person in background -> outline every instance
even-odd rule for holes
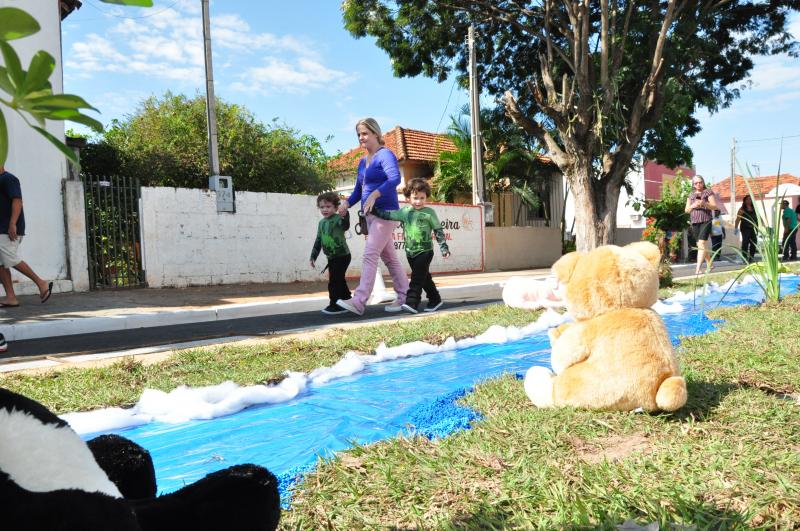
[[[394,211],[399,209],[397,189],[401,179],[397,158],[384,144],[380,127],[372,117],[357,121],[356,130],[360,146],[368,152],[359,162],[356,184],[352,193],[348,199],[342,201],[339,207],[339,215],[344,215],[353,203],[360,201],[368,232],[363,258],[360,282],[351,299],[338,299],[337,305],[357,315],[363,315],[374,284],[379,258],[383,260],[390,272],[397,297],[395,303],[385,306],[386,312],[400,312],[406,300],[406,293],[408,289],[408,278],[394,248],[392,234],[398,223],[377,218],[372,212],[374,206],[386,211]]]
[[[726,232],[720,218],[721,214],[722,214],[720,210],[715,210],[712,220],[712,232],[711,236],[712,248],[712,257],[719,257],[721,253],[724,240],[726,236]],[[714,223],[718,224],[717,226],[720,233],[715,235]]]
[[[758,217],[750,195],[746,195],[743,200],[742,205],[737,214],[735,225],[736,230],[741,232],[741,252],[748,262],[753,262],[756,251],[758,221]]]
[[[17,177],[6,171],[4,167],[0,165],[0,281],[5,291],[5,296],[0,302],[0,307],[18,307],[19,303],[14,290],[10,269],[13,268],[29,278],[37,285],[41,304],[46,302],[52,294],[53,282],[48,282],[39,277],[29,265],[18,256],[18,249],[25,234],[25,218],[20,183]]]
[[[696,275],[700,274],[702,263],[706,260],[706,270],[711,271],[713,267],[711,254],[708,249],[708,241],[711,235],[711,227],[713,216],[713,211],[718,209],[715,196],[706,186],[704,180],[701,176],[694,176],[692,180],[693,191],[687,199],[685,210],[690,216],[690,221],[693,235],[697,243],[697,262],[695,271]]]
[[[784,230],[784,234],[782,243],[783,257],[783,261],[792,261],[797,260],[797,251],[796,236],[798,224],[798,217],[796,211],[791,209],[787,200],[783,200],[781,204],[782,208],[782,218]]]
[[[316,260],[322,250],[327,258],[327,266],[329,277],[328,288],[330,303],[327,307],[320,311],[325,314],[332,315],[348,312],[343,308],[339,307],[336,303],[338,299],[349,299],[351,294],[345,279],[345,275],[351,260],[351,254],[345,238],[345,233],[349,228],[349,215],[346,211],[343,217],[336,212],[341,202],[339,196],[333,192],[324,192],[318,196],[316,201],[322,217],[318,224],[317,236],[311,253],[310,266],[314,269]]]
[[[384,211],[378,208],[374,209],[375,215],[383,219],[399,221],[403,224],[406,256],[412,271],[410,283],[402,309],[413,314],[417,313],[423,289],[428,300],[425,312],[437,311],[443,305],[442,300],[430,273],[430,267],[433,257],[432,233],[436,238],[443,257],[447,258],[450,254],[441,225],[434,210],[425,206],[428,197],[431,191],[430,185],[424,179],[416,178],[409,181],[403,192],[410,205],[396,211]]]

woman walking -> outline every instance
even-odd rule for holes
[[[753,262],[756,251],[758,221],[758,217],[750,195],[746,195],[743,200],[742,205],[737,214],[736,223],[735,227],[741,231],[741,252],[748,262]]]
[[[703,178],[695,175],[692,179],[693,191],[686,200],[685,212],[689,214],[693,234],[698,246],[695,275],[699,275],[704,259],[706,263],[706,271],[709,272],[713,269],[712,258],[708,248],[708,242],[711,234],[713,211],[719,209],[713,192],[707,189]]]
[[[367,150],[367,155],[360,160],[355,188],[349,198],[341,202],[339,209],[340,214],[346,212],[355,202],[361,201],[361,210],[359,216],[367,226],[368,233],[363,258],[360,282],[351,299],[336,301],[339,306],[358,315],[363,315],[368,300],[374,286],[379,257],[386,264],[392,277],[393,287],[397,295],[395,302],[384,309],[389,312],[400,312],[405,301],[408,284],[408,279],[394,248],[392,233],[399,223],[378,218],[372,214],[373,206],[386,211],[399,210],[397,187],[402,181],[396,157],[384,144],[380,127],[372,117],[357,121],[356,130],[360,146]]]

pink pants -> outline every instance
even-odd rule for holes
[[[359,309],[364,309],[373,289],[379,256],[390,270],[394,289],[397,294],[396,304],[404,304],[409,284],[405,271],[396,253],[392,239],[392,232],[398,226],[397,222],[380,219],[373,215],[369,214],[367,220],[369,233],[367,237],[363,258],[361,275],[359,284],[352,297],[352,303]]]

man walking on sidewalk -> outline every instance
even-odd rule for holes
[[[6,171],[4,167],[0,165],[0,282],[5,290],[5,297],[0,300],[0,307],[15,307],[19,306],[13,286],[10,268],[12,267],[29,278],[38,286],[41,303],[48,301],[52,291],[53,283],[47,282],[38,276],[27,263],[20,259],[18,255],[18,248],[25,233],[25,220],[22,203],[22,197],[20,183],[16,176]]]
[[[796,235],[798,223],[797,213],[791,209],[787,200],[783,200],[781,205],[782,207],[782,218],[784,230],[784,235],[782,243],[783,257],[783,261],[792,261],[797,260],[797,252]]]

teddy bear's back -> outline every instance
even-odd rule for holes
[[[669,377],[679,375],[679,368],[668,334],[661,318],[651,310],[627,308],[613,311],[580,323],[582,340],[590,354],[586,359],[565,369],[557,378],[554,400],[558,404],[627,411],[641,407],[648,410],[656,410],[656,394],[661,383]]]

